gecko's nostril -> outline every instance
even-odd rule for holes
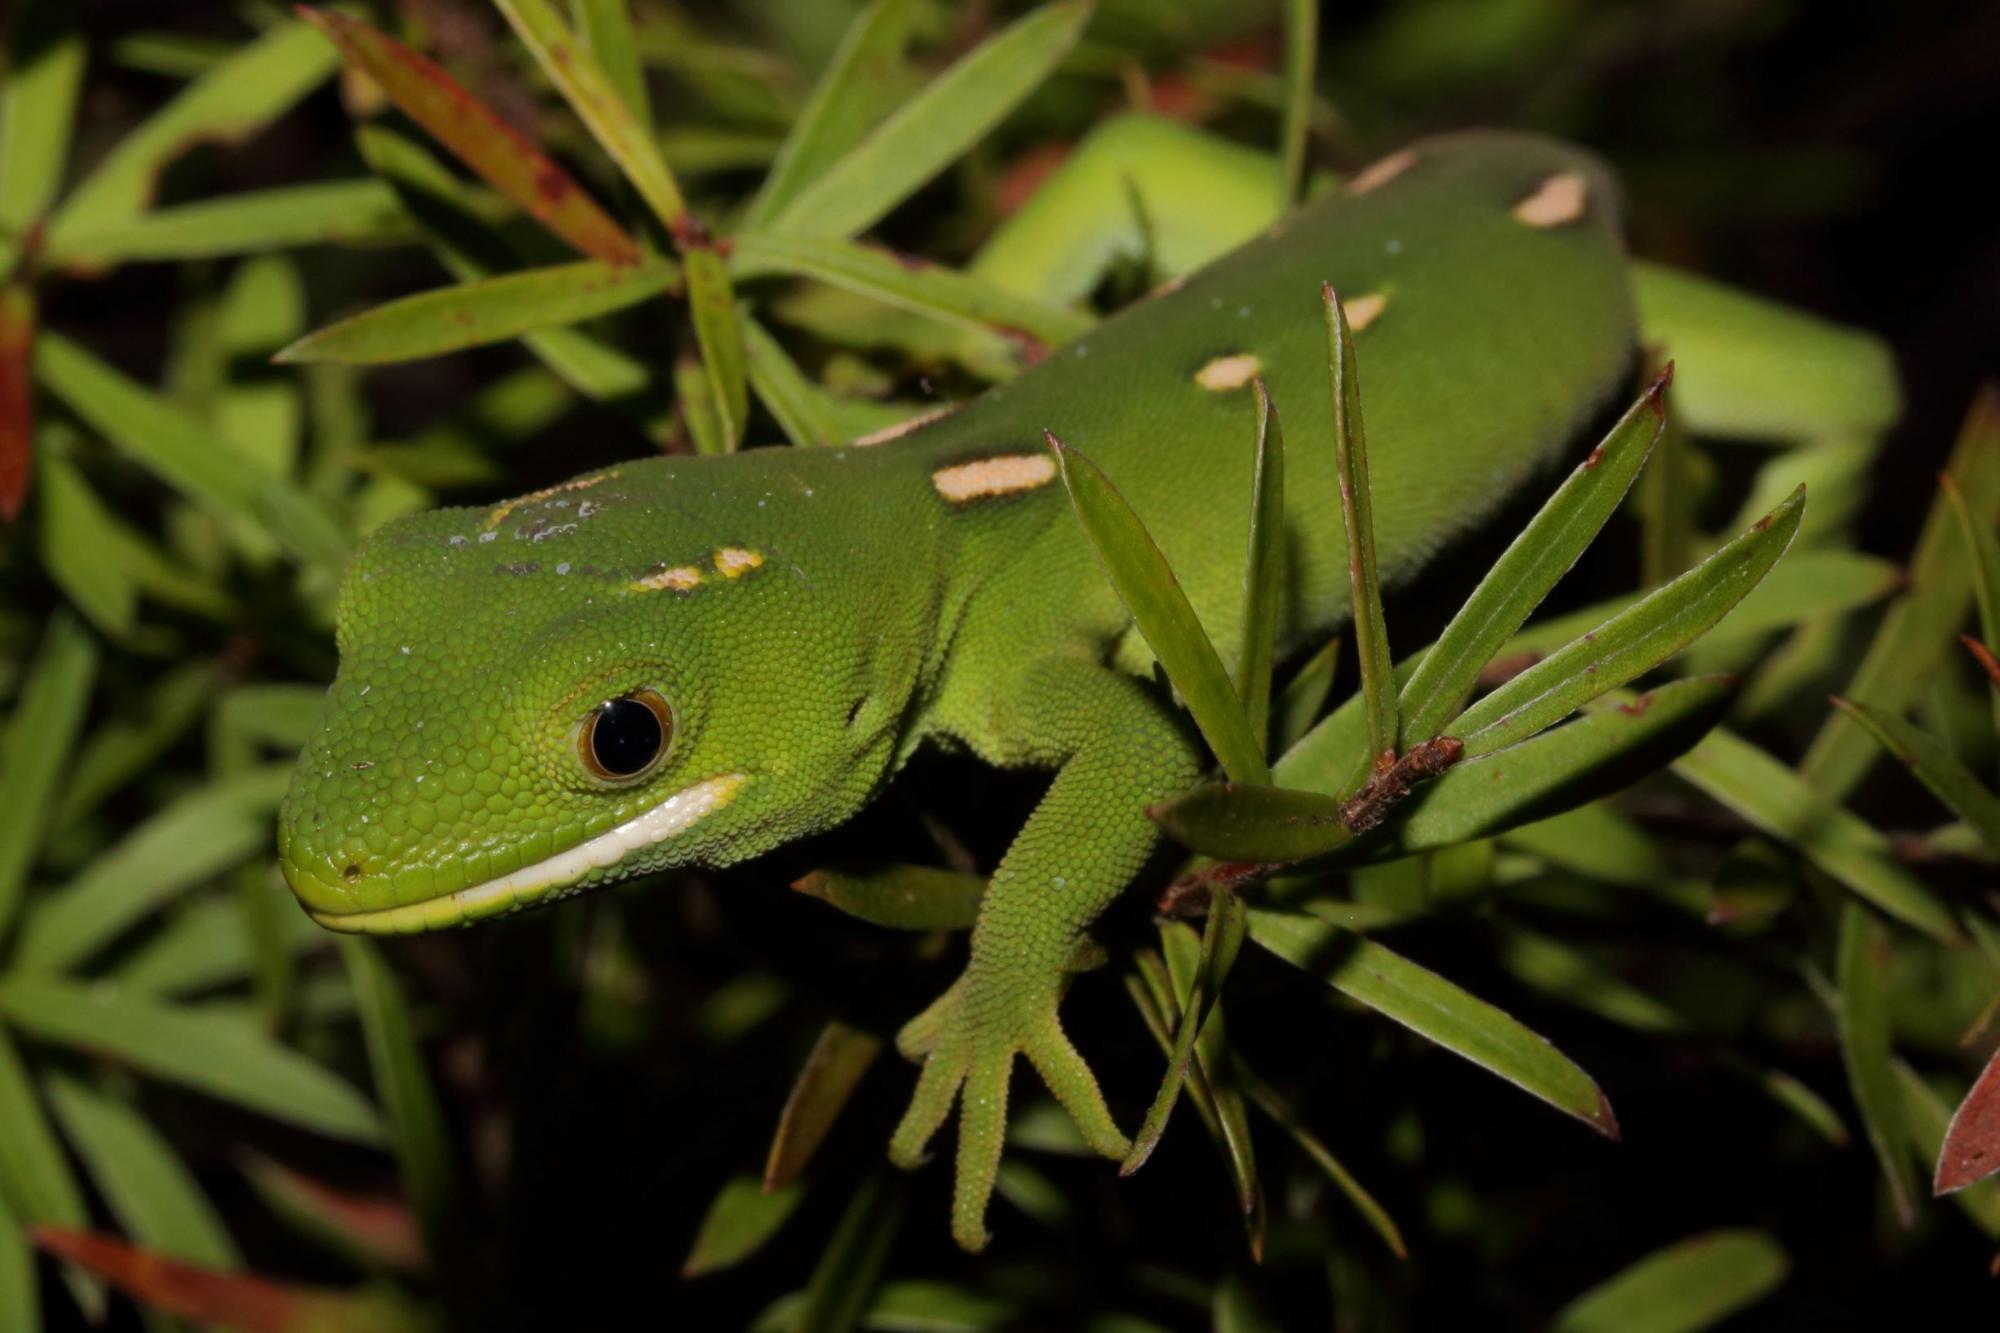
[[[363,873],[362,867],[357,863],[350,863],[342,869],[343,879],[350,883],[359,879]]]

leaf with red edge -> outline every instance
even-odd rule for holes
[[[1940,1150],[1933,1184],[1934,1196],[1958,1191],[2000,1170],[2000,1048],[1996,1052],[1954,1114]]]
[[[265,1203],[299,1229],[352,1257],[406,1271],[421,1271],[429,1262],[420,1227],[412,1210],[399,1199],[386,1195],[361,1193],[336,1188],[273,1159],[247,1152],[240,1161],[246,1176]]]
[[[394,1293],[384,1290],[347,1291],[282,1283],[250,1274],[220,1271],[174,1261],[98,1232],[37,1226],[29,1233],[41,1249],[96,1273],[149,1309],[240,1333],[411,1333],[436,1328],[434,1317]]]
[[[348,64],[376,81],[400,109],[465,163],[554,234],[584,254],[614,264],[636,263],[641,256],[636,242],[553,159],[431,60],[369,25],[339,13],[298,6],[299,15],[320,29],[337,47]]]
[[[29,288],[16,285],[0,291],[0,517],[10,522],[17,518],[25,502],[32,472],[33,446],[33,418],[30,373],[30,363],[36,315],[35,297]]]

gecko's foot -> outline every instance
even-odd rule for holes
[[[1122,1159],[1130,1144],[1113,1121],[1092,1072],[1061,1029],[1056,1011],[1061,992],[1059,977],[1031,990],[1016,976],[995,981],[969,972],[899,1033],[898,1049],[923,1066],[910,1106],[891,1139],[889,1154],[898,1167],[918,1166],[930,1139],[950,1115],[955,1099],[961,1104],[952,1227],[955,1240],[966,1250],[977,1253],[988,1242],[984,1215],[996,1181],[1005,1136],[1008,1083],[1015,1054],[1024,1055],[1075,1121],[1091,1148],[1109,1158]]]

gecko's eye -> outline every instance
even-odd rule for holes
[[[578,748],[582,763],[591,776],[603,782],[628,783],[650,771],[666,751],[672,734],[672,713],[665,699],[657,691],[646,689],[602,703],[585,718],[578,733]]]

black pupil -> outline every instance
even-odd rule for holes
[[[592,753],[604,771],[614,776],[628,776],[645,768],[658,755],[664,739],[660,722],[652,709],[635,699],[621,698],[600,705],[591,737]]]

